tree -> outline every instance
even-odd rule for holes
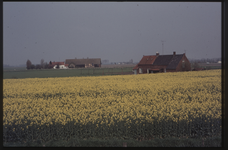
[[[47,69],[48,69],[49,65],[46,61],[44,64],[44,68]]]
[[[31,69],[35,69],[35,65],[32,64],[30,68]]]
[[[35,67],[35,69],[41,69],[41,65],[37,64]]]
[[[26,63],[26,67],[27,69],[31,69],[32,64],[30,60],[28,59]]]
[[[40,63],[42,69],[43,67],[44,69],[44,59],[41,59],[41,65]]]
[[[130,63],[133,63],[133,59],[132,60],[131,58]]]

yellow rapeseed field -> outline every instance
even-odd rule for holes
[[[153,137],[157,136],[161,137],[174,136],[207,136],[220,134],[221,130],[221,70],[212,70],[208,71],[186,72],[149,74],[135,75],[102,76],[98,77],[75,77],[51,78],[3,79],[3,135],[4,141],[25,141],[37,139],[47,140],[56,139],[68,139],[75,136],[87,138],[94,137],[129,137],[136,138],[140,136],[147,137]]]

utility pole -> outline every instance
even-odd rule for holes
[[[163,55],[164,46],[164,42],[166,41],[161,40],[162,44],[162,53]]]

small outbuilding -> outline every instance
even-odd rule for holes
[[[49,68],[58,69],[67,69],[68,68],[68,64],[66,64],[63,62],[51,62],[50,60],[49,64]]]
[[[176,52],[173,52],[173,55],[159,55],[159,53],[156,53],[156,55],[143,56],[143,57],[141,60],[133,69],[134,74],[140,73],[149,73],[166,72],[170,72],[187,71],[191,71],[191,65],[185,54],[176,54]]]

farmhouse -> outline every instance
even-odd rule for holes
[[[99,58],[89,58],[85,59],[66,59],[66,61],[65,61],[69,68],[81,68],[96,67],[101,67],[101,59]]]
[[[50,60],[49,64],[49,68],[58,69],[56,68],[63,69],[67,69],[68,68],[68,64],[64,64],[64,62],[51,62]]]
[[[185,53],[183,54],[176,54],[176,52],[173,52],[173,55],[159,55],[159,53],[156,53],[156,55],[143,56],[140,62],[133,68],[134,74],[141,73],[151,73],[164,72],[168,72],[187,71],[191,71],[191,65],[189,61],[185,55]]]

